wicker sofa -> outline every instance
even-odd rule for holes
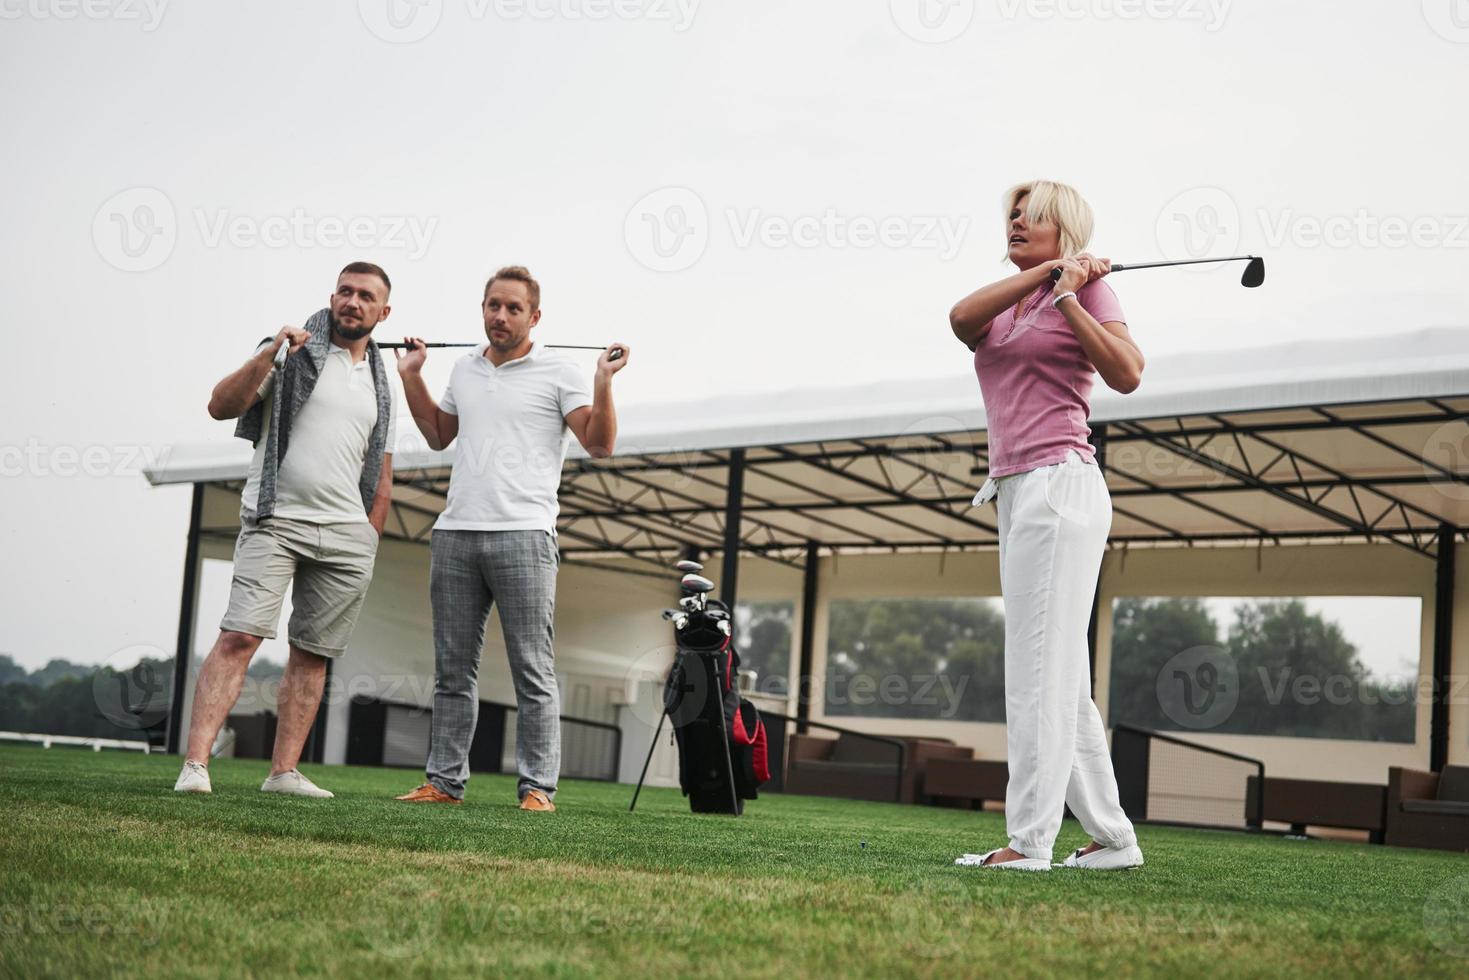
[[[1246,821],[1258,814],[1266,821],[1288,823],[1293,833],[1305,834],[1310,827],[1340,828],[1366,831],[1371,842],[1382,843],[1384,835],[1387,788],[1381,785],[1322,780],[1270,777],[1263,779],[1263,800],[1259,797],[1262,790],[1260,777],[1250,776],[1247,781]]]
[[[1463,852],[1469,851],[1469,766],[1447,766],[1438,773],[1390,767],[1387,796],[1385,841],[1388,845],[1438,849]]]
[[[794,734],[789,739],[785,791],[791,793],[865,800],[912,803],[918,800],[929,760],[939,758],[971,758],[973,749],[934,739],[871,737],[854,733],[844,733],[836,738]],[[897,741],[902,745],[902,758],[900,763]]]

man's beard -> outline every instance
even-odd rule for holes
[[[353,342],[368,337],[372,332],[375,326],[365,326],[352,328],[346,327],[339,321],[335,313],[330,313],[332,332],[346,341]]]

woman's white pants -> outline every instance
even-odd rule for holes
[[[981,504],[997,494],[1001,583],[1005,612],[1005,679],[1009,779],[1005,808],[1010,847],[1025,856],[1049,861],[1066,805],[1096,842],[1113,848],[1136,843],[1133,827],[1121,808],[1102,720],[1091,698],[1087,635],[1089,618],[1113,511],[1101,469],[1072,450],[1064,462],[989,481],[974,501]]]

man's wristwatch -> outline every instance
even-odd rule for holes
[[[1077,295],[1074,291],[1067,291],[1056,296],[1052,299],[1051,304],[1054,308],[1059,308],[1059,303],[1068,298],[1076,299]]]

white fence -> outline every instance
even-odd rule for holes
[[[6,740],[39,743],[46,749],[56,745],[90,746],[94,751],[100,751],[104,748],[131,750],[139,750],[148,755],[151,751],[149,743],[145,741],[127,740],[46,734],[0,731],[0,740]]]

